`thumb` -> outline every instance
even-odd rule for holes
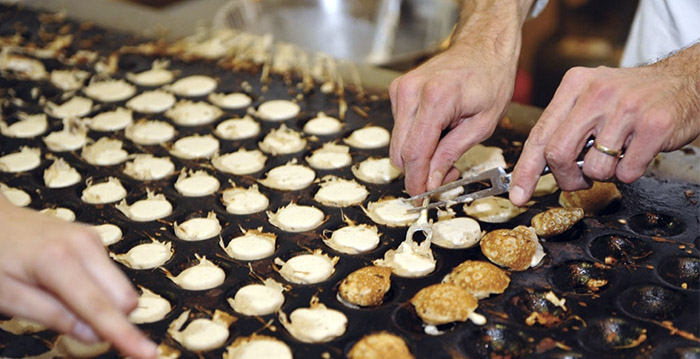
[[[452,166],[462,154],[475,145],[487,138],[492,134],[495,127],[495,121],[484,121],[476,116],[463,121],[440,140],[431,160],[430,167],[430,173],[427,184],[427,189],[430,190],[439,187],[447,179],[454,179],[454,171]]]

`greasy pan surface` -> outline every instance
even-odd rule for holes
[[[505,293],[479,301],[477,312],[488,317],[484,327],[467,322],[440,326],[444,335],[427,335],[408,300],[420,289],[438,282],[457,265],[467,259],[485,259],[478,248],[451,250],[432,246],[438,265],[434,272],[418,280],[392,276],[392,286],[381,306],[354,310],[336,300],[338,283],[353,271],[369,264],[403,241],[406,229],[377,225],[382,235],[379,247],[364,255],[349,255],[336,252],[322,242],[321,233],[343,227],[343,214],[357,223],[373,224],[358,205],[342,209],[323,206],[312,199],[319,187],[316,183],[300,191],[280,192],[261,185],[259,190],[270,199],[269,211],[293,202],[319,207],[328,218],[317,230],[294,234],[283,232],[270,224],[264,212],[242,216],[229,214],[221,201],[221,193],[232,179],[238,186],[249,187],[271,169],[295,159],[304,164],[306,156],[326,142],[345,138],[353,131],[369,124],[392,128],[390,104],[386,98],[368,98],[349,91],[342,95],[349,106],[341,133],[310,139],[306,149],[296,154],[269,157],[264,169],[249,176],[236,176],[216,171],[209,160],[182,160],[169,154],[167,146],[139,146],[126,139],[123,130],[109,133],[87,132],[92,139],[106,136],[124,141],[124,148],[130,153],[149,153],[172,159],[176,169],[202,169],[218,177],[222,187],[215,195],[187,199],[173,189],[178,173],[157,181],[140,182],[122,173],[124,165],[97,167],[84,162],[79,152],[54,153],[79,171],[84,181],[63,189],[46,188],[42,175],[51,162],[41,137],[63,127],[61,121],[51,117],[47,133],[26,140],[0,136],[0,156],[17,151],[22,146],[42,148],[42,164],[33,170],[17,174],[0,172],[0,181],[31,194],[31,208],[65,207],[75,211],[78,220],[90,224],[113,223],[121,228],[124,238],[106,249],[119,254],[152,238],[172,243],[175,255],[163,266],[174,275],[196,262],[195,254],[204,256],[227,271],[223,285],[206,291],[185,291],[174,285],[161,270],[134,270],[118,264],[135,285],[142,285],[169,300],[174,308],[163,320],[140,326],[152,339],[182,351],[181,358],[219,358],[236,337],[259,333],[279,338],[292,348],[295,358],[343,358],[351,346],[367,333],[384,330],[400,335],[417,358],[699,358],[698,339],[700,328],[700,260],[697,247],[700,240],[700,186],[645,178],[630,185],[619,185],[623,198],[596,217],[587,217],[565,234],[543,242],[547,256],[535,269],[511,273],[511,284]],[[115,78],[123,78],[127,72],[139,72],[149,69],[153,60],[167,57],[178,78],[198,73],[218,79],[217,92],[247,92],[253,99],[253,107],[269,99],[293,99],[300,95],[301,114],[283,123],[298,131],[320,111],[339,117],[339,94],[324,94],[317,85],[305,94],[289,76],[272,75],[270,82],[261,84],[259,69],[231,71],[210,60],[181,60],[171,54],[120,54]],[[276,316],[248,317],[235,313],[226,301],[241,287],[268,277],[289,285],[282,311],[286,313],[308,305],[313,295],[329,307],[342,311],[349,319],[346,333],[324,344],[307,344],[297,341],[282,326]],[[75,39],[63,52],[69,55],[84,46],[104,56],[138,40],[126,35],[69,22],[43,23],[36,12],[5,6],[0,7],[0,37],[20,33],[26,42],[43,43],[39,32],[55,33],[68,23]],[[240,233],[239,227],[278,234],[276,251],[272,257],[250,262],[231,259],[219,245],[219,237],[197,242],[182,241],[174,235],[172,223],[204,215],[213,210],[222,224],[224,244]],[[164,194],[174,206],[173,213],[161,221],[133,222],[111,205],[88,205],[79,200],[87,178],[102,180],[109,176],[117,177],[128,191],[127,203],[144,198],[147,189]],[[217,308],[237,317],[225,346],[202,354],[186,351],[165,332],[171,321],[190,308],[195,316],[209,316]],[[16,121],[17,112],[42,113],[43,107],[32,93],[37,91],[47,100],[61,103],[62,92],[46,80],[30,81],[5,73],[0,74],[0,96],[5,100],[20,98],[24,101],[4,101],[1,112],[6,122]],[[285,283],[273,265],[274,258],[286,259],[316,249],[340,258],[331,278],[315,286]],[[47,352],[58,334],[48,331],[18,336],[0,330],[0,357],[31,357]],[[558,193],[539,198],[526,212],[505,224],[480,223],[484,231],[529,224],[533,215],[557,205]],[[516,161],[523,139],[501,128],[486,144],[502,147],[509,166]],[[263,129],[258,137],[240,141],[219,140],[221,153],[256,148],[267,132],[280,124],[258,120]],[[213,124],[190,127],[176,126],[176,139],[193,134],[209,134],[224,119],[243,116],[246,110],[228,111]],[[371,193],[363,205],[388,195],[405,196],[400,178],[387,185],[364,184]],[[351,149],[354,164],[370,157],[388,157],[388,147],[371,150]],[[350,166],[332,171],[315,170],[317,179],[329,174],[353,180]],[[566,311],[543,298],[549,290],[566,300]],[[97,106],[87,117],[125,105],[124,101]],[[534,311],[549,317],[546,325],[525,323]],[[47,71],[69,66],[55,59],[43,59]],[[144,118],[172,122],[163,115],[133,114],[135,119]],[[93,65],[82,64],[75,67],[94,73]],[[99,358],[117,358],[117,352],[109,352]],[[591,281],[604,279],[602,287],[591,286]],[[465,216],[461,208],[455,208],[459,216]]]

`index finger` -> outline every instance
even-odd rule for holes
[[[428,113],[433,115],[440,116],[440,114],[430,110],[421,104],[416,115],[416,118],[406,136],[405,143],[409,144],[401,152],[401,156],[404,164],[405,186],[408,193],[414,195],[425,192],[427,183],[430,166],[430,162],[437,147],[440,136],[441,130],[438,123],[431,123]]]
[[[561,84],[550,103],[545,109],[537,123],[531,130],[525,143],[522,151],[513,171],[509,194],[509,198],[514,205],[521,206],[525,205],[531,197],[540,176],[547,163],[544,152],[547,144],[550,138],[554,133],[558,125],[566,116],[573,107],[576,101],[576,96],[569,96],[569,87],[564,83]]]
[[[90,228],[86,228],[86,234],[89,238],[83,241],[74,241],[77,251],[81,251],[86,252],[80,258],[82,262],[83,266],[92,277],[96,283],[109,297],[114,304],[124,313],[128,313],[133,310],[137,303],[137,295],[131,283],[108,256],[99,238],[97,233]]]
[[[66,247],[53,246],[46,249],[45,256],[50,260],[40,260],[33,274],[39,284],[55,295],[72,311],[80,318],[94,329],[101,338],[114,344],[114,346],[125,354],[134,358],[154,358],[157,354],[155,345],[151,342],[133,325],[128,321],[124,313],[118,308],[112,302],[98,286],[79,261],[74,260],[79,256],[72,250]]]
[[[390,158],[392,163],[399,169],[404,170],[404,165],[401,153],[405,145],[407,136],[415,119],[419,101],[417,84],[412,81],[406,81],[405,75],[392,81],[390,88],[390,97],[394,119],[394,125],[392,131],[390,145]]]

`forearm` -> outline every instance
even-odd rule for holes
[[[680,50],[674,53],[670,56],[650,66],[657,67],[674,75],[687,77],[690,86],[698,93],[695,94],[700,94],[700,42],[696,42],[695,44]]]
[[[665,76],[678,78],[679,83],[677,87],[678,94],[671,103],[675,108],[676,119],[677,125],[675,130],[683,133],[673,137],[677,140],[680,136],[682,141],[665,143],[662,151],[667,151],[674,150],[697,137],[700,132],[700,42],[680,50],[668,57],[649,66]]]
[[[452,39],[453,46],[458,47],[465,43],[472,45],[478,45],[482,50],[490,54],[509,59],[518,59],[521,43],[521,29],[529,14],[531,8],[535,0],[464,0],[461,7],[460,18]]]
[[[521,44],[521,28],[527,17],[534,0],[464,0],[458,25],[454,31],[450,47],[417,68],[393,81],[389,89],[395,121],[390,149],[392,162],[406,173],[405,182],[407,192],[413,195],[435,188],[443,183],[457,178],[460,172],[451,166],[467,149],[489,137],[505,111],[508,102],[512,97],[514,81]],[[449,128],[450,132],[442,138],[440,133]]]

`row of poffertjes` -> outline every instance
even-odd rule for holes
[[[525,211],[501,197],[490,197],[464,206],[467,217],[456,217],[449,211],[439,213],[432,240],[418,243],[408,239],[370,266],[358,269],[339,282],[338,299],[350,307],[380,306],[391,287],[391,276],[420,277],[432,273],[437,265],[429,245],[434,244],[448,248],[468,248],[479,244],[485,257],[492,262],[471,260],[458,265],[439,283],[420,289],[410,301],[429,332],[437,332],[436,325],[469,320],[481,325],[486,319],[475,312],[479,299],[504,292],[511,281],[507,271],[521,271],[537,265],[546,254],[538,240],[566,232],[587,214],[594,213],[621,196],[614,184],[596,183],[591,190],[561,193],[560,208],[553,208],[533,216],[530,227],[522,226],[483,233],[477,222],[504,223]],[[125,77],[135,85],[162,88],[137,94],[136,87],[121,79],[96,79],[83,86],[91,74],[78,70],[41,71],[41,62],[24,56],[2,54],[0,70],[19,73],[29,68],[28,78],[48,81],[67,93],[80,90],[89,98],[74,96],[60,104],[46,103],[45,114],[23,115],[15,123],[0,123],[3,136],[31,139],[48,131],[46,115],[64,120],[64,129],[42,137],[50,152],[81,151],[82,160],[93,166],[109,166],[126,162],[123,173],[139,181],[158,180],[175,173],[173,161],[148,154],[130,154],[122,149],[121,141],[106,137],[88,144],[87,129],[100,132],[124,130],[126,138],[138,145],[162,144],[175,138],[175,127],[163,121],[133,120],[133,112],[145,114],[163,113],[177,126],[190,127],[210,124],[221,118],[222,110],[246,108],[253,102],[245,93],[214,93],[218,82],[209,76],[195,75],[175,80],[176,74],[162,61],[154,63],[152,69]],[[288,315],[280,311],[286,286],[271,279],[241,287],[228,302],[234,311],[243,315],[269,315],[277,312],[280,322],[294,338],[307,343],[327,342],[344,334],[348,317],[312,298],[307,308],[298,308]],[[282,124],[259,143],[259,148],[218,155],[219,141],[212,135],[196,135],[180,138],[170,146],[170,154],[181,159],[210,159],[214,169],[238,176],[262,171],[267,157],[301,152],[308,144],[302,134]],[[125,253],[110,253],[115,260],[133,269],[162,268],[167,277],[184,290],[205,290],[222,284],[227,274],[215,263],[198,255],[196,264],[174,275],[162,267],[173,255],[172,244],[155,240],[135,246]],[[305,159],[311,168],[293,161],[270,170],[258,183],[276,191],[293,191],[305,188],[317,180],[313,169],[338,169],[353,163],[348,146],[329,141]],[[128,192],[115,177],[99,181],[89,179],[80,199],[89,204],[113,203],[130,221],[145,222],[161,219],[172,213],[172,206],[164,195],[148,192],[145,198],[129,204],[124,200]],[[192,318],[188,309],[169,325],[168,334],[185,348],[197,352],[220,348],[228,339],[233,316],[218,310],[209,318]],[[297,117],[301,107],[291,100],[270,100],[248,110],[249,116],[224,120],[213,132],[224,141],[257,137],[261,127],[250,115],[265,121],[285,121]],[[282,278],[290,283],[307,284],[321,283],[331,277],[339,258],[316,251],[274,261]],[[378,247],[380,235],[377,227],[344,219],[347,225],[322,236],[325,245],[344,254],[364,254]],[[243,234],[219,245],[233,259],[251,261],[274,255],[276,235],[257,229],[241,229]],[[270,223],[284,232],[303,232],[317,229],[326,219],[326,213],[315,207],[290,203],[267,213]],[[339,207],[362,205],[369,194],[364,186],[354,181],[326,175],[322,179],[314,199],[324,206]],[[266,335],[239,337],[227,348],[224,359],[271,358],[292,358],[292,352],[284,342]],[[414,358],[402,338],[387,332],[369,334],[354,344],[347,355],[352,359],[393,357]],[[375,224],[405,228],[419,217],[403,199],[387,197],[361,208]],[[270,203],[255,185],[245,188],[234,185],[220,194],[229,214],[247,214],[265,211]],[[173,223],[173,231],[178,238],[189,242],[219,237],[222,226],[213,211],[206,216]],[[206,172],[182,169],[174,188],[182,195],[196,197],[214,194],[221,188],[218,180]],[[142,286],[138,308],[130,315],[133,323],[148,323],[160,320],[173,310],[171,302]],[[372,184],[390,183],[401,175],[385,158],[370,158],[352,167],[353,174],[361,181]],[[505,167],[501,149],[477,146],[457,161],[464,176],[495,166]],[[12,173],[29,172],[40,165],[42,151],[26,147],[0,157],[0,170]],[[43,172],[46,186],[52,188],[70,187],[81,181],[82,176],[64,160],[45,154],[55,162]],[[384,148],[390,140],[387,129],[368,125],[343,139],[346,144],[359,149]],[[39,357],[66,354],[79,358],[96,356],[110,349],[106,343],[87,345],[59,335],[51,352]],[[307,122],[303,131],[312,136],[339,133],[345,124],[320,112],[317,117]],[[17,334],[35,333],[43,327],[17,319],[0,322],[1,329]],[[95,226],[107,246],[120,240],[123,234],[117,225],[104,224]],[[32,199],[25,191],[0,184],[0,189],[14,204],[26,206]],[[80,119],[95,109],[93,100],[103,103],[126,101],[125,107]],[[68,208],[46,208],[43,212],[71,221],[76,217]],[[179,354],[175,349],[161,346],[161,358],[176,358]],[[174,97],[207,97],[209,104]],[[564,302],[552,295],[552,302],[563,307]]]

